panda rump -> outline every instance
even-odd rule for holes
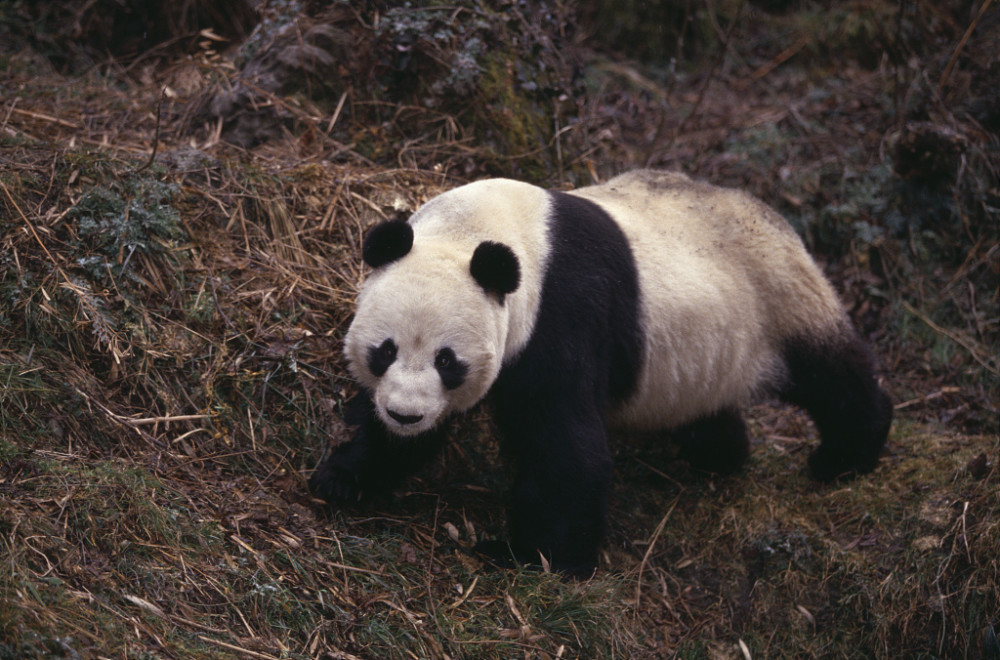
[[[442,445],[442,420],[492,395],[496,425],[516,471],[508,506],[508,542],[480,545],[486,555],[534,562],[541,552],[556,571],[584,576],[593,570],[603,535],[612,470],[607,426],[669,431],[680,440],[682,455],[696,469],[727,473],[737,470],[749,453],[749,440],[739,407],[759,394],[772,393],[807,410],[817,425],[821,442],[809,459],[810,473],[822,482],[873,470],[887,438],[893,408],[877,382],[872,354],[853,329],[835,293],[784,218],[751,195],[691,180],[682,174],[641,170],[565,194],[506,179],[485,180],[456,188],[425,203],[401,229],[391,222],[376,226],[365,239],[364,258],[373,268],[361,289],[354,319],[345,339],[345,358],[362,388],[353,406],[354,439],[336,448],[311,476],[312,491],[335,504],[390,491]]]

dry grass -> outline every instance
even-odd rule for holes
[[[340,359],[340,341],[361,273],[357,253],[362,230],[377,219],[410,209],[464,178],[477,150],[461,134],[437,143],[439,124],[377,165],[367,159],[377,149],[307,130],[244,152],[205,134],[193,142],[174,123],[186,98],[161,100],[160,85],[93,75],[64,79],[38,60],[7,58],[0,79],[0,657],[465,658],[989,657],[1000,612],[1000,440],[996,426],[996,290],[996,234],[975,226],[966,237],[930,245],[926,232],[867,240],[857,222],[878,223],[890,182],[877,146],[891,130],[890,70],[847,70],[825,87],[781,66],[772,52],[764,63],[725,64],[713,75],[660,83],[630,65],[601,62],[586,71],[600,87],[577,130],[593,139],[546,144],[565,166],[544,183],[586,179],[646,161],[748,186],[795,217],[846,292],[858,323],[876,340],[900,412],[883,466],[872,476],[834,487],[816,486],[801,469],[815,434],[803,415],[764,404],[750,412],[758,447],[744,473],[721,481],[692,473],[655,442],[620,437],[612,528],[599,575],[577,584],[534,572],[488,572],[467,552],[477,538],[500,531],[504,483],[484,410],[457,421],[447,451],[383,509],[327,512],[306,494],[305,479],[329,442],[348,437],[337,413],[352,387]],[[960,253],[928,275],[913,263],[948,251]],[[217,84],[219,59],[200,59],[201,85]],[[330,126],[330,116],[297,109],[305,125]],[[972,149],[967,172],[990,166]]]

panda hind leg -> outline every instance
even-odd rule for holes
[[[875,468],[885,444],[891,423],[893,411],[891,400],[877,383],[874,357],[865,343],[853,331],[849,336],[833,342],[821,343],[791,340],[784,349],[788,378],[779,393],[781,398],[806,410],[818,428],[822,443],[809,458],[810,472],[815,479],[825,482],[869,472]]]
[[[749,455],[749,437],[746,425],[738,408],[732,407],[723,409],[676,429],[671,434],[680,441],[680,457],[688,462],[692,468],[725,476],[733,473],[740,469]]]

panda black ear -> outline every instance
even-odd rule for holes
[[[390,220],[374,226],[367,233],[364,239],[362,249],[363,261],[374,269],[397,260],[409,253],[413,243],[413,231],[411,226],[403,220]]]
[[[474,252],[470,265],[470,271],[474,279],[488,293],[496,294],[502,304],[505,295],[514,292],[520,284],[520,268],[518,259],[512,250],[506,245],[490,241],[481,242]]]

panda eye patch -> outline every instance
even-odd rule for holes
[[[458,359],[453,350],[449,346],[439,350],[435,356],[434,365],[440,376],[442,383],[446,389],[455,389],[463,384],[468,372],[468,367],[465,363]]]
[[[391,339],[387,339],[378,346],[373,346],[368,349],[368,365],[369,369],[374,376],[379,377],[383,376],[391,364],[395,361],[398,349],[395,343]]]

